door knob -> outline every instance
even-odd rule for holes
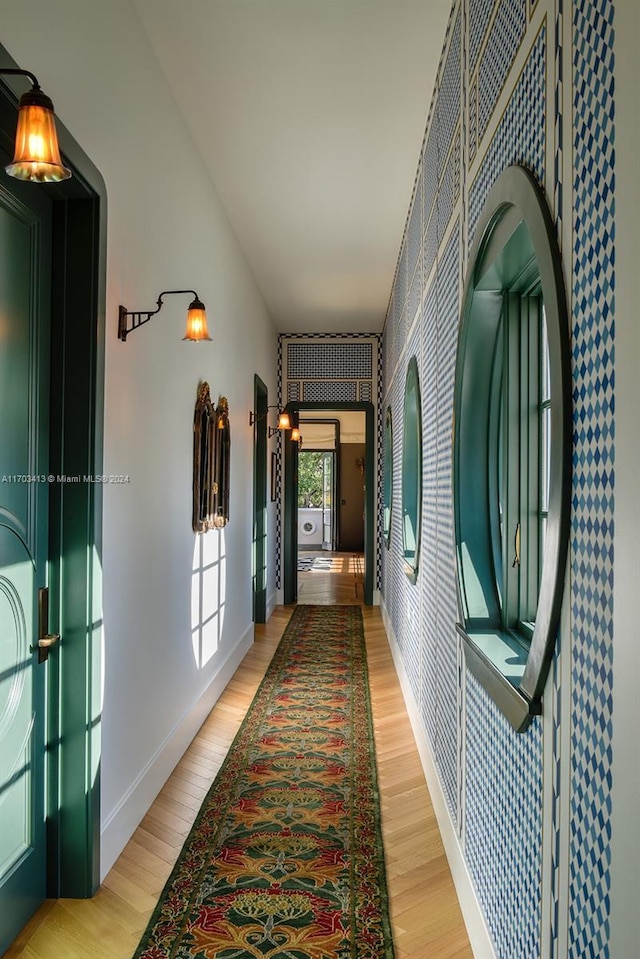
[[[44,663],[48,658],[49,652],[61,639],[60,634],[48,632],[49,608],[49,598],[48,587],[39,589],[38,597],[38,617],[39,621],[38,642],[36,647],[32,647],[32,651],[38,650],[38,663]]]

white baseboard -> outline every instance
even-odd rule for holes
[[[266,612],[266,620],[268,621],[278,603],[278,592],[274,591],[267,599]]]
[[[254,628],[252,623],[241,639],[221,665],[204,692],[179,720],[114,810],[101,826],[101,883],[112,867],[171,773],[181,758],[227,685],[254,641]]]
[[[381,606],[383,620],[394,663],[401,687],[433,805],[467,931],[475,959],[496,959],[495,951],[463,852],[455,826],[451,818],[431,748],[407,674],[389,616],[382,599]]]

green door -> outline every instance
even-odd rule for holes
[[[48,535],[49,338],[51,271],[51,205],[42,188],[27,184],[10,185],[4,174],[0,183],[0,955],[45,897],[46,865],[44,779],[46,662],[38,663],[38,592],[46,586]]]
[[[253,599],[254,623],[266,623],[267,595],[267,427],[268,399],[267,388],[261,379],[255,374],[254,381],[254,408],[256,416],[254,427],[254,462],[253,466],[254,498],[254,552]]]

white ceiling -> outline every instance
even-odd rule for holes
[[[411,193],[451,0],[133,0],[168,82],[209,171],[279,332],[376,332],[382,328]]]

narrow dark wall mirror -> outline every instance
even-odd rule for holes
[[[220,397],[218,405],[215,411],[215,447],[214,470],[214,483],[216,490],[216,498],[213,525],[216,529],[224,527],[229,521],[230,465],[230,429],[228,401],[226,397]]]
[[[217,489],[214,477],[214,461],[216,448],[215,411],[210,398],[210,389],[208,383],[202,382],[199,387],[194,411],[193,432],[193,504],[192,525],[194,532],[205,532],[214,525]]]

